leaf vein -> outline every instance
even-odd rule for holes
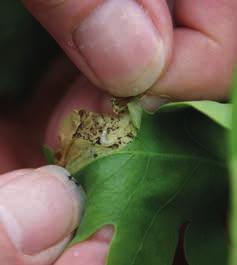
[[[108,181],[111,177],[115,176],[120,168],[125,167],[134,156],[134,154],[130,154],[130,155],[124,163],[117,169],[113,172],[101,182],[99,182],[99,184],[100,186],[105,184],[107,180]],[[87,196],[88,200],[89,202],[89,200],[92,194],[93,195],[94,195],[94,191],[98,188],[98,185],[95,185],[93,189],[88,192]]]
[[[144,233],[143,239],[142,239],[140,244],[131,264],[132,265],[134,265],[139,254],[142,250],[144,245],[144,242],[149,233],[149,232],[155,221],[158,215],[178,196],[183,189],[186,183],[195,173],[198,169],[200,165],[200,163],[198,163],[194,168],[192,173],[186,177],[180,186],[177,190],[163,205],[164,206],[159,207],[155,213],[150,223]]]
[[[215,164],[221,167],[225,167],[225,163],[219,160],[210,159],[204,158],[197,156],[184,155],[180,154],[166,153],[146,152],[142,151],[117,151],[119,152],[114,152],[113,155],[118,154],[131,154],[135,155],[159,157],[163,159],[172,160],[177,159],[196,160],[200,162],[207,163]]]
[[[146,178],[147,176],[150,163],[151,158],[147,158],[147,160],[144,172],[146,172],[143,175],[143,176],[139,182],[137,183],[136,188],[129,197],[127,203],[127,204],[124,208],[122,212],[126,211],[124,210],[128,208],[131,201],[134,196],[138,190],[139,187],[143,182]],[[136,175],[136,172],[135,173]]]

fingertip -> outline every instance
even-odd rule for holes
[[[102,85],[107,91],[116,96],[135,96],[147,90],[158,78],[164,69],[166,62],[168,49],[167,51],[163,37],[158,29],[151,19],[149,9],[141,3],[129,0],[123,1],[110,0],[105,2],[97,7],[92,13],[81,22],[79,26],[74,32],[73,38],[77,48],[93,71],[100,80]],[[159,16],[163,16],[164,9]]]
[[[159,96],[145,95],[141,97],[139,101],[144,109],[145,110],[152,113],[156,112],[161,106],[171,101],[171,98],[167,96]]]
[[[71,238],[71,234],[77,227],[81,217],[84,206],[84,194],[69,177],[69,173],[65,169],[55,166],[48,166],[27,172],[18,178],[14,178],[9,181],[4,183],[0,188],[0,224],[6,235],[5,239],[0,237],[0,245],[5,246],[7,252],[1,252],[1,259],[7,259],[9,255],[25,261],[26,264],[47,265],[52,263],[63,250]],[[9,244],[1,242],[1,240],[9,242]],[[7,250],[11,245],[10,254]]]
[[[67,264],[74,265],[105,265],[106,257],[108,253],[108,244],[100,242],[96,242],[96,241],[92,242],[88,241],[89,242],[84,242],[77,245],[76,245],[65,252],[62,256],[56,263],[55,265],[63,265]]]
[[[97,86],[116,96],[134,96],[140,94],[149,89],[164,72],[169,62],[172,48],[172,21],[166,1],[162,0],[157,1],[139,0],[121,0],[123,1],[112,0],[104,1],[100,0],[78,1],[74,0],[64,1],[59,5],[54,4],[60,0],[53,1],[49,8],[44,2],[48,1],[37,1],[29,0],[25,1],[32,12],[54,37],[76,65],[87,77],[92,82]],[[37,12],[32,2],[38,2],[44,12]]]
[[[62,256],[56,263],[55,265],[63,265],[67,264],[74,265],[105,265],[109,250],[109,246],[113,236],[114,232],[113,227],[111,226],[106,226],[96,233],[89,239],[74,246],[67,250]]]

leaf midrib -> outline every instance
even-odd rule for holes
[[[170,160],[177,159],[182,159],[195,160],[204,163],[209,163],[218,165],[225,168],[226,166],[224,162],[212,159],[209,159],[197,156],[192,156],[179,154],[169,153],[159,153],[148,151],[150,152],[138,151],[117,151],[107,156],[107,157],[120,154],[123,155],[136,155],[156,157],[160,157],[164,159]],[[100,158],[102,158],[101,156]]]
[[[148,152],[133,150],[131,151],[123,151],[119,150],[103,156],[101,156],[91,161],[87,164],[85,164],[81,169],[80,167],[80,171],[82,170],[91,164],[99,160],[117,155],[128,155],[133,156],[137,155],[144,156],[159,157],[163,159],[170,160],[181,159],[198,161],[202,163],[213,164],[222,168],[226,168],[226,164],[223,162],[219,160],[203,158],[204,157],[185,155],[185,154],[165,153],[158,153],[150,151]],[[73,170],[73,166],[75,162],[73,161],[67,165],[67,169],[75,175],[75,171]]]

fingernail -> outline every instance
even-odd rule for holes
[[[149,112],[153,113],[157,111],[161,106],[169,102],[169,98],[165,97],[160,97],[148,95],[145,95],[140,98],[140,102],[144,109]]]
[[[154,25],[148,13],[140,4],[133,0],[106,0],[95,10],[78,26],[74,32],[73,38],[76,46],[87,62],[87,63],[109,92],[117,96],[133,96],[142,93],[152,86],[161,74],[165,64],[165,48],[160,34]]]
[[[84,197],[82,190],[77,187],[68,177],[70,176],[66,170],[57,166],[45,166],[37,169],[31,172],[13,180],[0,187],[0,222],[17,250],[26,255],[35,255],[56,245],[71,234],[77,226],[81,217],[83,207]]]

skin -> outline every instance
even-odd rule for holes
[[[71,64],[63,57],[54,62],[51,68],[39,85],[32,101],[26,106],[15,113],[5,109],[1,110],[0,129],[0,169],[2,174],[15,169],[38,167],[45,163],[40,154],[40,147],[44,141],[53,146],[57,146],[56,132],[59,124],[64,115],[77,106],[97,111],[109,111],[108,100],[105,91],[120,96],[136,95],[146,91],[145,104],[148,108],[152,105],[159,106],[161,99],[176,100],[190,100],[205,99],[226,100],[229,95],[229,85],[237,57],[237,15],[237,0],[201,0],[197,1],[181,0],[172,1],[156,0],[125,0],[121,1],[85,0],[23,0],[27,8],[55,38],[76,67]],[[54,265],[78,265],[82,264],[95,265],[104,265],[113,231],[111,227],[106,227],[87,241],[67,250]],[[0,243],[1,247],[0,260],[4,260],[5,253],[9,253],[13,260],[17,255],[0,221]],[[2,175],[1,181],[6,182],[10,178],[20,178],[21,174],[15,172]],[[123,31],[121,35],[117,36],[124,22],[127,27],[127,31]],[[18,265],[30,265],[34,263],[18,261]],[[111,23],[103,23],[102,18],[106,19]],[[15,260],[7,263],[16,265]],[[35,265],[45,265],[36,261]],[[92,12],[95,8],[99,8],[96,13]],[[121,11],[127,9],[127,14]],[[78,68],[83,75],[79,75]],[[108,51],[110,56],[105,56]],[[33,240],[39,240],[35,236]]]

